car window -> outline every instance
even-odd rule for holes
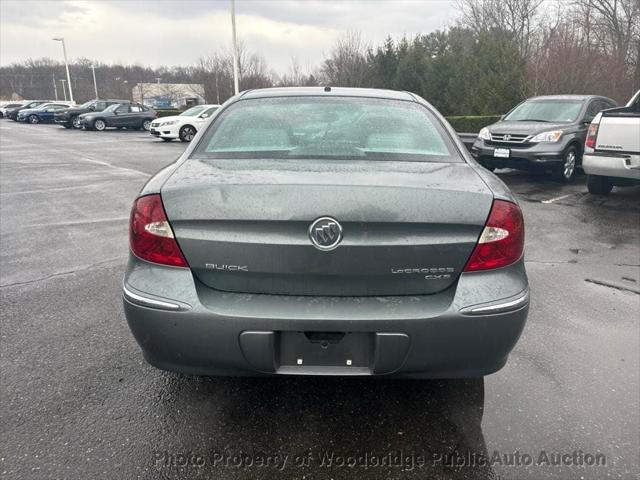
[[[136,105],[132,105],[131,108],[131,112],[134,113],[138,113],[142,111],[142,108],[140,106]]]
[[[100,111],[105,109],[107,105],[106,102],[104,102],[100,101],[102,102],[96,102],[95,105],[95,110]]]
[[[452,154],[453,148],[442,125],[427,108],[415,102],[370,98],[309,96],[305,97],[286,97],[241,100],[229,106],[206,131],[203,139],[193,155],[201,158],[312,158],[335,159],[356,158],[378,160],[431,161],[461,162],[460,158]]]
[[[586,111],[584,121],[587,122],[591,122],[593,119],[601,110],[605,108],[604,104],[605,103],[598,99],[596,99],[591,101]]]
[[[533,100],[526,101],[518,106],[503,119],[510,121],[532,121],[549,122],[568,123],[576,121],[584,104],[583,100]]]
[[[202,118],[207,118],[211,116],[215,112],[220,108],[218,107],[211,107],[203,112],[201,115]]]
[[[180,114],[180,116],[195,116],[201,113],[202,113],[205,108],[204,106],[195,106]]]
[[[122,114],[123,113],[129,113],[130,110],[130,106],[128,105],[120,105],[115,109],[116,113]]]

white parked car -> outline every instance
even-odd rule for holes
[[[23,101],[10,101],[8,102],[3,102],[3,103],[0,107],[0,118],[4,118],[5,115],[7,110],[10,109],[17,108],[22,106],[26,103]]]
[[[631,186],[640,184],[640,89],[631,99],[625,107],[609,109],[599,113],[593,120],[589,128],[586,140],[582,165],[587,176],[587,184],[590,194],[604,195],[608,194],[614,186]]]
[[[176,116],[161,117],[152,122],[150,130],[151,135],[161,138],[165,141],[170,141],[174,139],[179,139],[183,142],[190,142],[202,125],[204,125],[207,121],[221,105],[197,105]]]

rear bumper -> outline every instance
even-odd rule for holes
[[[518,148],[486,145],[483,140],[477,139],[471,148],[471,153],[473,157],[483,165],[499,168],[513,168],[525,170],[533,168],[551,168],[562,164],[563,160],[563,153],[567,145],[566,142],[561,141],[557,143],[536,143],[524,148]],[[509,158],[504,158],[496,157],[494,152],[496,148],[509,148],[510,152]]]
[[[590,175],[594,175],[628,179],[640,181],[640,155],[609,155],[585,153],[583,160],[583,168],[585,172]]]
[[[436,295],[397,297],[311,297],[225,293],[206,288],[194,279],[189,270],[157,266],[132,257],[124,282],[124,309],[128,323],[146,358],[153,365],[163,369],[201,375],[264,375],[287,374],[312,375],[387,375],[428,378],[474,377],[492,373],[502,367],[524,328],[528,312],[529,294],[523,261],[496,271],[462,274],[456,285]],[[302,332],[339,332],[349,334],[336,344],[323,347],[308,341]]]

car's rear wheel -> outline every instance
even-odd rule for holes
[[[606,195],[610,193],[613,187],[613,185],[609,177],[596,175],[587,175],[587,185],[589,193],[596,195]]]
[[[78,115],[76,115],[71,118],[71,125],[74,127],[72,128],[81,129],[82,127],[82,125]]]
[[[38,124],[40,121],[40,117],[39,119],[38,115],[31,115],[28,117],[29,123],[34,124]]]
[[[144,131],[149,131],[150,129],[151,124],[151,120],[145,120],[142,124],[142,129],[146,130]]]
[[[96,130],[100,131],[104,131],[106,128],[106,122],[102,119],[98,119],[94,121],[93,128]]]
[[[574,146],[570,146],[565,150],[562,163],[560,166],[553,170],[552,175],[554,179],[563,183],[570,183],[574,178],[578,161],[578,149]]]
[[[179,133],[179,137],[182,142],[190,142],[194,137],[196,133],[196,132],[195,128],[189,125],[185,125],[180,129]]]

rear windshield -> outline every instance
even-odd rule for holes
[[[550,122],[557,122],[561,123],[568,122],[574,122],[577,118],[582,108],[584,102],[580,100],[546,100],[542,101],[527,101],[518,106],[503,119],[509,121],[527,121]]]
[[[440,122],[423,106],[414,102],[369,98],[308,96],[304,97],[284,97],[242,100],[228,107],[209,128],[194,152],[195,158],[305,158],[387,160],[449,162],[462,162],[461,157],[451,154],[454,150]]]

